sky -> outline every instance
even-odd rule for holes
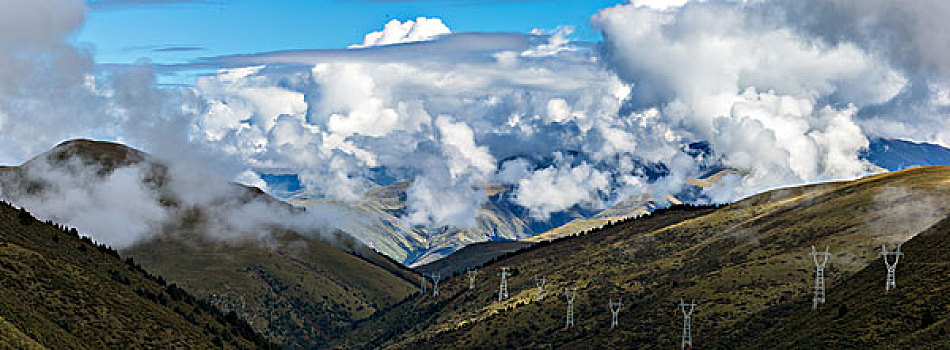
[[[187,169],[200,168],[222,178],[258,187],[276,195],[328,199],[345,206],[359,201],[368,191],[396,180],[412,181],[406,193],[406,226],[474,228],[487,199],[485,185],[501,184],[511,188],[504,199],[540,221],[580,208],[593,212],[631,201],[679,196],[695,203],[723,203],[778,187],[860,177],[880,170],[859,156],[875,137],[889,137],[950,146],[950,35],[950,2],[943,0],[634,0],[619,5],[611,1],[371,1],[309,2],[196,0],[0,0],[0,145],[0,164],[19,164],[67,139],[89,138],[122,142]],[[143,202],[139,207],[116,202],[115,210],[150,222],[165,216],[152,213],[154,194],[134,188]],[[739,170],[699,191],[686,181],[721,167]],[[86,192],[121,193],[139,173],[131,171]],[[297,193],[285,193],[265,180],[267,174],[295,175]],[[67,223],[83,214],[52,204],[45,217]],[[67,181],[62,187],[81,198],[94,198]],[[166,74],[203,73],[170,80]],[[200,193],[183,186],[182,197]]]
[[[157,63],[182,63],[198,57],[295,49],[316,49],[343,48],[362,41],[363,35],[379,29],[392,18],[402,21],[423,17],[438,17],[455,32],[516,32],[527,33],[534,29],[551,29],[564,25],[576,27],[575,37],[581,40],[600,40],[600,33],[589,25],[589,19],[597,10],[618,4],[617,0],[510,1],[449,0],[415,1],[358,0],[354,1],[319,0],[245,0],[155,4],[147,1],[91,1],[92,10],[75,40],[94,44],[97,63],[131,63],[143,57]]]

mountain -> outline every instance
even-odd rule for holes
[[[861,157],[878,166],[891,171],[904,169],[910,167],[936,165],[950,165],[950,150],[938,145],[926,143],[918,143],[904,140],[884,138],[878,138],[870,141],[869,147],[861,153]]]
[[[197,299],[173,284],[167,284],[163,278],[148,273],[132,260],[122,261],[115,251],[105,246],[93,244],[88,238],[80,238],[76,230],[36,220],[29,212],[2,202],[0,206],[0,348],[40,349],[45,348],[264,348],[272,346],[233,313],[225,314],[203,300]]]
[[[374,189],[365,194],[361,200],[354,203],[348,203],[327,199],[300,198],[290,200],[294,204],[313,209],[326,209],[343,210],[358,218],[346,224],[345,230],[349,232],[382,253],[387,255],[407,266],[419,266],[442,258],[469,244],[477,242],[517,240],[535,235],[531,220],[521,213],[515,212],[505,197],[510,191],[510,187],[498,185],[485,185],[486,200],[476,216],[476,228],[433,227],[409,227],[402,218],[407,214],[407,192],[412,183],[407,180]]]
[[[736,348],[740,339],[723,336],[740,332],[772,308],[786,307],[800,314],[809,313],[815,270],[809,254],[812,246],[829,246],[833,255],[825,274],[830,297],[859,287],[851,284],[869,267],[884,270],[878,253],[882,243],[906,242],[950,214],[950,166],[917,168],[877,175],[853,181],[818,184],[770,191],[721,207],[672,206],[642,217],[618,222],[586,234],[538,244],[484,265],[475,290],[469,290],[466,275],[455,275],[440,282],[440,296],[417,296],[360,324],[337,346],[349,348],[390,348],[447,347],[492,348],[582,347],[591,348],[669,348],[679,345],[683,317],[677,307],[681,298],[698,303],[692,322],[696,347],[723,345]],[[561,292],[566,288],[576,288],[575,327],[564,330],[566,303]],[[611,331],[607,301],[623,297],[619,328]],[[508,287],[511,297],[498,303],[499,268],[509,267]],[[534,276],[546,277],[545,298],[537,302]],[[942,289],[920,289],[921,299],[936,298]],[[883,288],[883,280],[871,281],[880,275],[868,279],[873,288]],[[837,313],[830,303],[819,312]]]
[[[4,196],[15,202],[19,199],[39,206],[56,204],[47,192],[54,190],[56,177],[43,177],[48,174],[79,179],[79,186],[106,178],[125,169],[144,169],[144,186],[158,194],[158,201],[168,217],[148,236],[121,250],[121,256],[132,258],[146,269],[158,273],[201,299],[224,311],[232,311],[269,339],[289,347],[319,347],[357,321],[368,317],[379,310],[399,302],[415,291],[416,274],[341,232],[301,232],[277,226],[251,227],[252,233],[237,232],[231,221],[260,216],[278,216],[273,222],[291,219],[305,211],[273,198],[256,188],[230,183],[215,183],[211,180],[196,179],[188,194],[175,187],[178,180],[165,163],[144,153],[120,144],[86,140],[75,140],[65,142],[17,167],[4,171],[0,183]],[[213,189],[205,200],[190,204],[184,197],[205,191]],[[118,196],[126,195],[125,191],[116,191]]]

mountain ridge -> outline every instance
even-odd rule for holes
[[[175,189],[169,187],[177,175],[164,162],[145,153],[118,143],[72,139],[0,175],[0,188],[8,199],[31,198],[42,203],[50,197],[41,195],[50,188],[44,183],[57,179],[33,178],[35,172],[50,169],[77,178],[81,186],[89,179],[104,179],[117,171],[131,167],[143,169],[143,185],[156,193],[157,203],[169,215],[155,233],[122,250],[121,255],[133,258],[148,270],[157,272],[221,310],[231,311],[273,341],[289,346],[311,347],[319,346],[353,321],[367,317],[377,310],[400,301],[415,290],[416,274],[340,232],[298,232],[273,226],[251,227],[256,232],[232,232],[222,213],[235,213],[233,219],[241,219],[240,215],[261,215],[259,210],[267,210],[264,214],[290,218],[306,211],[269,196],[259,189],[229,182],[203,185],[215,188],[214,197],[192,205],[180,199]]]

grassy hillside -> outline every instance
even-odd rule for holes
[[[67,141],[17,168],[10,169],[0,184],[14,201],[18,195],[42,193],[47,185],[30,177],[29,167],[63,169],[67,172],[79,162],[85,167],[96,167],[98,175],[106,175],[124,166],[144,166],[149,170],[146,184],[160,194],[161,202],[172,216],[150,240],[139,242],[121,252],[123,257],[131,257],[146,269],[158,273],[203,300],[226,312],[233,312],[271,340],[288,346],[305,347],[320,346],[356,321],[367,318],[378,310],[401,301],[415,291],[413,283],[419,279],[414,273],[339,232],[323,234],[310,231],[307,235],[275,228],[265,228],[252,234],[225,232],[212,213],[224,211],[200,206],[188,207],[176,198],[177,194],[167,188],[169,183],[168,166],[144,153],[115,143],[82,140]],[[288,216],[301,210],[271,197],[258,189],[235,184],[226,184],[227,197],[212,201],[212,205],[266,204],[269,210],[277,210]]]
[[[485,266],[478,288],[470,292],[464,275],[442,281],[440,297],[419,296],[360,325],[341,347],[417,348],[421,346],[508,347],[642,347],[671,348],[679,345],[682,317],[676,306],[680,298],[697,300],[693,326],[695,345],[717,344],[713,337],[742,327],[754,316],[772,307],[799,303],[811,297],[814,268],[808,254],[812,245],[832,247],[833,261],[826,271],[827,285],[834,288],[871,264],[880,265],[878,251],[881,243],[904,242],[950,214],[950,167],[927,167],[878,175],[849,182],[830,183],[770,191],[721,208],[698,208],[678,207],[610,226],[586,235],[543,244]],[[565,288],[578,288],[574,328],[563,330],[566,303],[559,293]],[[608,298],[624,297],[625,306],[620,316],[620,328],[609,330]],[[503,302],[497,302],[499,266],[510,266],[509,288],[512,296]],[[536,275],[547,276],[546,299],[536,302],[532,279]]]
[[[103,246],[98,246],[70,231],[38,221],[25,211],[18,210],[5,203],[0,203],[0,348],[71,348],[75,349],[90,348],[260,348],[270,345],[233,314],[225,315],[209,304],[196,299],[174,285],[167,285],[163,279],[148,274],[138,265],[120,260],[116,252]]]
[[[871,348],[883,346],[906,349],[917,348],[950,349],[950,215],[940,222],[902,245],[901,250],[905,254],[899,262],[896,277],[898,288],[887,292],[884,287],[886,272],[883,261],[871,264],[851,277],[842,281],[827,291],[827,303],[818,311],[809,311],[810,299],[770,308],[752,317],[733,332],[713,336],[720,343],[731,342],[754,348],[778,347],[817,348]],[[888,247],[889,252],[895,247]]]
[[[209,301],[223,310],[234,311],[256,329],[276,342],[306,347],[319,346],[327,339],[348,328],[352,321],[367,318],[380,308],[394,304],[406,297],[414,290],[408,281],[386,271],[366,260],[323,242],[298,235],[292,232],[282,232],[267,240],[212,241],[193,236],[163,237],[137,245],[123,253]]]

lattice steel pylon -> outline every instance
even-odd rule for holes
[[[622,305],[622,298],[618,298],[616,302],[609,298],[609,303],[608,305],[611,312],[612,319],[611,320],[611,329],[616,328],[619,324],[619,313],[621,309]]]
[[[681,297],[681,302],[679,306],[684,316],[684,325],[682,338],[681,343],[681,349],[692,348],[691,327],[691,317],[694,309],[696,305],[694,300],[687,304]]]
[[[433,273],[435,274],[430,274],[430,277],[432,281],[433,285],[433,297],[437,297],[439,294],[439,290],[438,285],[441,277],[439,273]]]
[[[546,281],[544,276],[539,277],[535,276],[534,279],[535,284],[537,289],[536,301],[542,301],[544,297],[544,292],[543,294],[544,286]]]
[[[420,282],[421,290],[420,294],[425,294],[427,290],[426,284],[426,280],[425,276],[420,275]]]
[[[574,315],[573,310],[574,306],[574,302],[576,295],[576,289],[570,289],[564,288],[564,294],[567,301],[567,313],[566,318],[565,329],[571,328],[574,324]]]
[[[829,247],[826,246],[826,250],[822,252],[817,251],[813,245],[811,255],[816,267],[816,276],[814,289],[813,304],[812,309],[817,309],[818,305],[825,303],[825,294],[824,271],[825,266],[830,256]],[[819,263],[819,256],[822,257]]]
[[[901,256],[905,254],[900,252],[900,244],[897,244],[895,252],[888,252],[886,249],[886,244],[882,244],[882,250],[881,254],[884,260],[887,270],[887,275],[885,283],[885,289],[887,293],[892,289],[896,289],[896,268]],[[895,257],[892,264],[887,257],[891,256]]]
[[[477,275],[479,271],[471,269],[467,271],[467,273],[469,280],[469,289],[474,289],[475,287],[475,282]]]
[[[508,298],[509,294],[508,295],[507,279],[508,271],[508,267],[500,267],[501,273],[500,271],[501,281],[500,279],[499,293],[498,297],[500,302]]]

